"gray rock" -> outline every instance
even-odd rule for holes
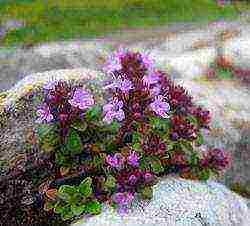
[[[250,223],[250,212],[244,199],[227,189],[225,186],[210,180],[206,183],[194,181],[186,180],[171,176],[169,176],[164,179],[154,186],[154,193],[152,201],[134,201],[131,208],[128,213],[124,215],[120,215],[113,209],[105,205],[104,204],[103,211],[100,215],[81,220],[80,220],[71,226],[92,226],[97,225],[108,226],[112,225],[113,226],[152,226],[156,225],[163,226],[224,226],[248,226]]]
[[[236,38],[229,40],[225,43],[225,53],[226,57],[230,59],[233,63],[234,66],[239,67],[243,69],[250,69],[250,63],[249,65],[250,57],[250,39],[249,35],[247,36],[243,36],[237,39]]]
[[[0,69],[1,73],[0,80],[0,92],[5,91],[9,89],[22,79],[27,75],[34,73],[43,72],[52,70],[67,69],[72,69],[76,68],[85,67],[95,70],[100,69],[104,58],[108,53],[110,47],[108,47],[105,45],[98,44],[93,41],[91,42],[77,42],[59,43],[47,45],[43,45],[32,48],[26,49],[17,48],[13,49],[6,49],[4,48],[0,49]]]

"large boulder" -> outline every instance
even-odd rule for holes
[[[92,226],[96,225],[109,226],[152,226],[156,225],[163,226],[215,226],[248,226],[250,223],[250,212],[244,199],[229,190],[224,186],[213,181],[209,181],[205,183],[182,179],[172,176],[168,176],[154,186],[154,190],[153,199],[150,201],[135,201],[127,214],[120,215],[113,209],[105,205],[104,204],[103,211],[100,215],[80,220],[71,226]]]

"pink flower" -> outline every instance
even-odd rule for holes
[[[168,114],[170,110],[170,106],[167,102],[163,101],[163,98],[165,98],[161,95],[157,96],[156,95],[154,102],[153,101],[150,105],[150,108],[158,115],[164,118],[169,118],[169,114],[168,116],[167,112]]]
[[[109,103],[103,106],[103,109],[105,116],[103,120],[108,123],[111,123],[114,118],[115,118],[119,121],[121,121],[125,118],[125,114],[123,110],[122,111],[123,103],[122,101],[118,101],[118,99],[114,99],[112,103]]]
[[[128,160],[128,164],[134,167],[138,167],[139,165],[139,157],[137,153],[133,152],[131,152],[128,157],[127,160]]]
[[[132,200],[133,202],[134,197],[133,193],[129,192],[125,192],[123,193],[118,193],[114,194],[113,199],[113,200],[117,205],[121,207],[121,206],[125,206],[131,204]]]
[[[131,186],[135,185],[138,180],[138,178],[136,176],[132,174],[133,175],[129,176],[128,181],[129,185],[133,185]]]
[[[151,70],[149,74],[150,75],[145,75],[143,78],[144,85],[145,84],[148,86],[152,85],[150,84],[154,84],[158,83],[159,79],[160,79],[156,72],[153,70]]]
[[[114,54],[109,56],[107,62],[104,67],[103,70],[107,73],[109,74],[115,71],[121,70],[122,69],[121,60],[122,57],[125,56],[126,52],[127,51],[122,48],[119,48]]]
[[[147,172],[144,174],[144,179],[146,183],[149,183],[153,181],[154,179],[154,177],[151,173]]]
[[[114,156],[108,155],[106,158],[106,162],[112,167],[117,169],[121,169],[123,167],[125,160],[125,159],[120,153],[116,153]]]
[[[68,101],[72,106],[77,107],[82,110],[84,110],[91,107],[94,103],[94,101],[93,96],[89,94],[89,93],[84,90],[79,89],[75,89],[77,90],[74,92],[73,98]]]
[[[151,89],[150,90],[150,95],[153,96],[158,96],[160,94],[161,90],[161,86],[159,85],[156,86]]]
[[[108,89],[109,88],[113,89],[116,88],[120,89],[123,93],[128,93],[129,91],[130,90],[134,88],[132,82],[130,80],[126,79],[117,79],[116,81],[111,84],[104,87],[104,89]]]
[[[149,70],[153,68],[154,61],[153,58],[152,58],[147,54],[142,54],[141,52],[141,56],[143,63],[148,70],[149,68]]]
[[[48,122],[52,121],[53,120],[53,116],[50,112],[50,109],[48,105],[46,104],[45,104],[42,106],[43,107],[37,110],[37,114],[39,117],[36,121],[37,123]]]

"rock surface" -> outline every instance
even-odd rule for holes
[[[95,226],[99,225],[106,226],[153,226],[157,225],[162,226],[241,226],[248,226],[250,222],[250,213],[248,208],[244,199],[229,190],[224,186],[213,181],[209,181],[206,183],[181,179],[173,176],[169,176],[164,179],[154,186],[154,193],[153,198],[150,202],[142,201],[135,201],[132,207],[126,215],[119,215],[115,210],[105,206],[103,207],[103,211],[100,215],[81,220],[71,226]]]

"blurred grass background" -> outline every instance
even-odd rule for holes
[[[3,23],[9,19],[16,19],[25,23],[25,27],[10,31],[4,37],[1,44],[6,46],[15,45],[30,45],[42,42],[96,37],[117,30],[140,27],[145,28],[153,26],[157,26],[174,22],[198,22],[203,23],[223,19],[227,20],[234,19],[238,16],[238,10],[246,7],[241,4],[237,8],[233,5],[228,5],[224,7],[219,7],[214,0],[120,0],[0,0],[0,22]]]

